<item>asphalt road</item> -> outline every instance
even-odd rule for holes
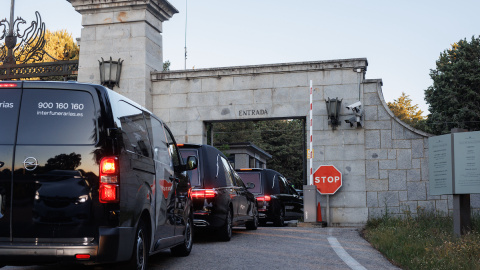
[[[398,269],[387,260],[359,235],[359,228],[333,228],[301,227],[259,227],[258,230],[250,231],[243,228],[235,228],[231,241],[227,242],[218,241],[209,236],[196,236],[192,253],[187,257],[173,257],[168,250],[150,257],[149,269],[206,269],[210,270],[219,269],[313,269]],[[2,269],[18,269],[41,270],[52,269],[56,270],[65,269],[65,265],[51,265],[49,266],[7,267]],[[68,270],[91,269],[97,270],[108,269],[114,269],[113,267],[99,266],[92,267],[68,266]]]

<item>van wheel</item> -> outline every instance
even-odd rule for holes
[[[122,269],[141,270],[147,270],[148,256],[149,255],[148,248],[148,234],[147,229],[143,221],[140,221],[137,230],[134,241],[134,247],[132,256],[130,260],[127,265],[123,265]]]
[[[219,235],[219,239],[223,241],[230,241],[232,236],[232,210],[229,208],[226,218],[225,223],[220,229]]]
[[[192,249],[193,243],[193,230],[192,219],[188,218],[185,229],[184,236],[184,242],[172,248],[171,249],[171,253],[175,256],[188,256],[190,253]]]
[[[251,230],[256,230],[258,227],[259,222],[258,219],[258,212],[256,207],[255,206],[252,212],[253,214],[253,220],[248,222],[246,222],[246,229]]]
[[[284,227],[285,225],[285,212],[283,207],[280,207],[279,213],[278,216],[275,217],[274,222],[274,226],[279,227]]]

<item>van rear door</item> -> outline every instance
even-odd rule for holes
[[[19,110],[20,106],[21,92],[20,83],[15,86],[12,85],[8,88],[1,88],[0,91],[0,171],[0,241],[10,241],[11,225],[10,220],[11,216],[10,207],[11,205],[9,200],[11,192],[12,172],[13,156]]]
[[[71,243],[77,241],[92,242],[96,232],[96,221],[93,215],[98,201],[94,191],[98,189],[98,162],[101,151],[96,147],[98,118],[94,97],[95,91],[58,89],[42,89],[28,88],[28,84],[24,83],[21,100],[16,141],[13,154],[13,177],[9,199],[11,203],[11,240],[25,242],[35,241],[40,242],[61,242],[62,238]]]

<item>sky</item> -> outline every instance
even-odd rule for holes
[[[441,52],[451,47],[453,43],[466,38],[469,42],[473,36],[480,36],[480,0],[403,0],[399,1],[379,0],[354,1],[350,0],[288,0],[168,0],[179,12],[163,24],[163,60],[171,62],[171,70],[190,69],[283,63],[358,58],[366,58],[368,62],[366,79],[382,79],[384,99],[389,103],[399,98],[404,91],[427,116],[428,106],[424,100],[424,91],[433,84],[429,74]],[[75,38],[80,37],[81,29],[81,17],[66,0],[15,0],[15,17],[20,16],[28,22],[35,20],[35,11],[39,11],[47,29],[55,31],[65,29]],[[9,18],[11,0],[0,0],[0,19]],[[185,43],[187,48],[187,59],[185,64]]]

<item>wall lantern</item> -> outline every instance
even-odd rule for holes
[[[342,123],[339,120],[339,116],[341,105],[343,99],[339,99],[337,98],[339,97],[331,99],[329,97],[326,101],[327,112],[328,120],[329,118],[328,124],[332,126],[332,129],[334,129],[339,125]]]
[[[115,85],[119,87],[119,84],[122,66],[123,61],[119,57],[118,61],[113,61],[111,56],[110,60],[105,61],[102,57],[101,59],[103,60],[99,61],[100,75],[100,84],[106,86],[112,90]]]

